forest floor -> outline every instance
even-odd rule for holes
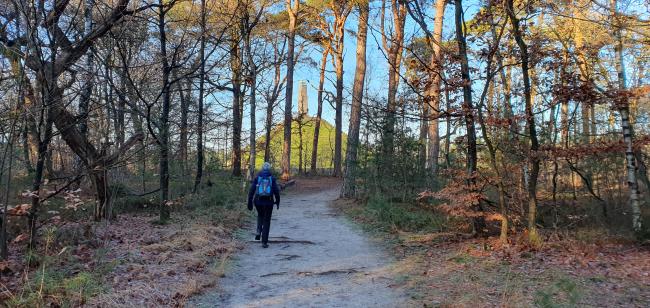
[[[0,263],[0,307],[184,307],[189,297],[215,285],[221,276],[228,259],[241,248],[241,243],[234,234],[248,217],[242,202],[231,202],[232,198],[244,200],[240,191],[221,191],[207,187],[202,195],[191,195],[179,200],[170,220],[161,224],[156,212],[147,207],[120,214],[114,221],[92,222],[87,217],[62,219],[59,215],[45,221],[39,232],[37,250],[31,254],[26,252],[24,239],[11,242],[10,259]]]
[[[234,188],[230,197],[215,195],[202,201],[207,207],[196,205],[198,196],[190,196],[182,202],[184,208],[174,212],[172,220],[162,225],[156,223],[156,213],[149,211],[123,213],[117,220],[98,223],[49,219],[42,228],[40,250],[34,255],[24,254],[24,240],[11,243],[10,261],[0,263],[0,306],[34,307],[40,306],[161,307],[294,307],[531,307],[650,307],[650,246],[607,235],[603,230],[544,231],[544,246],[536,250],[526,246],[524,237],[513,238],[510,247],[500,247],[495,238],[469,238],[450,229],[423,228],[441,222],[428,219],[432,209],[386,202],[383,208],[367,203],[338,199],[340,182],[331,178],[301,178],[284,192],[280,210],[274,210],[269,248],[264,250],[259,242],[253,240],[253,216],[245,213],[241,188]],[[402,226],[412,220],[415,227],[409,232]],[[215,207],[214,200],[221,200],[221,205]],[[30,260],[31,267],[25,266],[25,260]]]
[[[294,187],[290,187],[283,197],[279,210],[274,210],[270,234],[269,248],[263,249],[259,241],[253,241],[253,226],[242,235],[245,242],[245,249],[236,256],[215,289],[190,300],[190,306],[207,307],[400,307],[407,299],[401,289],[395,287],[396,283],[393,277],[392,258],[357,228],[330,207],[330,203],[338,197],[340,189],[337,181],[330,179],[299,179]]]
[[[544,233],[545,241],[541,248],[533,249],[525,244],[525,235],[514,239],[508,247],[500,247],[496,238],[472,238],[456,232],[409,232],[401,230],[377,209],[369,209],[367,205],[349,200],[337,200],[333,206],[364,228],[369,235],[388,246],[398,261],[392,266],[398,285],[406,290],[411,301],[405,306],[435,307],[650,307],[650,247],[629,240],[608,236],[604,230],[577,230]],[[413,211],[412,207],[406,207],[390,212]]]

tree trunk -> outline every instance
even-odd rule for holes
[[[473,111],[471,81],[468,58],[467,55],[467,48],[464,30],[464,23],[462,7],[462,0],[455,0],[455,15],[456,37],[458,45],[461,65],[461,75],[463,82],[463,101],[462,108],[466,126],[467,134],[467,161],[466,165],[468,174],[471,177],[477,170],[477,160],[476,137],[474,118]]]
[[[501,216],[500,241],[503,245],[508,243],[508,230],[509,226],[508,213],[508,209],[506,199],[506,190],[502,175],[499,169],[497,159],[497,149],[492,142],[492,138],[489,134],[483,117],[482,105],[478,107],[478,118],[483,138],[487,147],[490,159],[490,165],[496,176],[499,209]],[[492,95],[490,95],[488,99],[492,100]]]
[[[265,124],[266,133],[264,159],[265,162],[271,162],[271,155],[270,151],[271,139],[272,138],[271,133],[273,126],[273,111],[276,102],[280,94],[283,82],[281,79],[281,56],[278,50],[277,42],[274,46],[274,80],[273,87],[269,98],[267,96],[266,120],[266,126]]]
[[[101,155],[81,132],[78,126],[70,123],[77,123],[77,117],[67,111],[63,99],[64,89],[58,87],[59,77],[72,66],[84,55],[97,39],[106,34],[124,16],[129,0],[119,0],[107,15],[107,19],[93,30],[94,35],[90,35],[69,45],[76,46],[68,52],[59,52],[61,46],[68,45],[62,40],[51,40],[46,44],[49,49],[47,59],[43,58],[41,54],[25,54],[26,59],[25,64],[34,71],[41,91],[41,97],[47,112],[47,119],[45,123],[45,135],[39,143],[37,168],[32,188],[36,192],[32,200],[33,205],[29,219],[32,241],[35,229],[36,213],[40,202],[38,195],[40,189],[44,166],[47,158],[47,144],[51,138],[52,122],[56,125],[61,137],[73,152],[77,155],[88,170],[96,168],[102,169],[118,160],[121,153],[127,149],[136,141],[140,139],[140,135],[134,136],[118,151],[110,155]],[[42,27],[49,37],[61,37],[57,18],[48,19],[51,24]],[[40,36],[27,36],[28,44],[41,45]],[[68,3],[64,1],[58,9],[64,10]],[[38,12],[41,8],[35,8]]]
[[[94,217],[96,221],[100,221],[103,217],[111,219],[112,215],[112,210],[110,207],[111,201],[110,194],[108,188],[107,172],[104,168],[100,170],[94,170],[90,175],[95,191],[96,204],[94,208]]]
[[[22,143],[21,152],[23,157],[25,169],[26,169],[28,174],[31,175],[34,171],[34,169],[31,162],[29,151],[29,139],[28,132],[29,128],[28,128],[27,124],[23,127],[21,136],[22,135],[21,139]],[[26,116],[25,118],[25,122],[29,121]],[[24,102],[24,99],[20,99],[23,100]]]
[[[506,0],[506,10],[513,28],[513,35],[520,50],[521,58],[521,65],[524,88],[524,93],[526,117],[530,142],[529,158],[531,167],[529,173],[527,190],[528,192],[528,233],[530,244],[537,245],[541,244],[536,225],[537,200],[536,196],[538,175],[540,170],[540,161],[537,153],[539,146],[536,129],[535,118],[533,110],[531,92],[531,86],[529,74],[529,58],[527,45],[523,39],[523,34],[520,29],[519,21],[514,10],[513,0]]]
[[[22,94],[23,85],[22,80],[17,78],[18,84],[17,83],[18,91],[17,101],[11,112],[13,114],[11,118],[6,118],[11,122],[10,127],[2,155],[2,160],[0,163],[0,182],[2,182],[2,178],[5,177],[5,169],[6,173],[5,189],[0,199],[3,204],[2,213],[2,217],[0,221],[0,259],[4,260],[8,260],[7,231],[8,215],[7,210],[10,202],[12,174],[13,169],[14,149],[15,143],[17,139],[16,135],[21,133],[17,129],[19,119],[24,103],[24,97]],[[16,23],[16,28],[19,29],[19,22]]]
[[[632,226],[634,231],[638,233],[642,231],[643,223],[641,213],[641,204],[639,188],[637,177],[636,163],[634,155],[633,142],[634,144],[634,132],[629,120],[630,114],[628,101],[618,102],[617,105],[621,116],[623,136],[623,140],[626,148],[625,151],[627,180],[630,191],[630,206],[632,214]],[[611,10],[614,27],[615,29],[614,34],[616,41],[615,51],[616,53],[616,67],[618,78],[619,91],[626,91],[626,79],[625,66],[623,51],[623,40],[621,32],[621,27],[616,0],[611,0]]]
[[[451,168],[451,157],[450,152],[451,132],[452,118],[450,113],[448,112],[446,116],[446,120],[445,151],[445,164],[447,168]],[[450,92],[449,87],[445,87],[445,98],[446,110],[450,111],[451,105]]]
[[[321,61],[319,83],[318,87],[317,102],[317,114],[315,119],[313,144],[311,156],[311,173],[316,174],[317,165],[318,149],[318,145],[320,130],[321,120],[323,108],[323,96],[325,75],[325,71],[327,62],[327,58],[330,51],[329,46],[325,46],[323,49]]]
[[[419,125],[418,147],[417,164],[418,172],[421,172],[427,168],[428,154],[427,155],[428,145],[428,132],[430,117],[430,111],[428,99],[425,97],[418,100],[418,106],[420,114]]]
[[[394,148],[394,134],[396,119],[396,97],[398,82],[396,79],[396,75],[392,68],[389,69],[388,90],[386,117],[383,129],[382,162],[382,167],[383,165],[387,172],[392,170],[392,164]],[[389,55],[389,65],[394,66],[395,60],[395,56]]]
[[[353,197],[356,191],[356,176],[358,165],[358,150],[360,133],[361,115],[364,90],[366,66],[366,52],[367,36],[369,13],[369,2],[362,1],[358,4],[359,12],[359,16],[357,36],[356,66],[352,94],[352,101],[346,151],[345,175],[341,195],[348,198]]]
[[[232,80],[232,88],[233,92],[232,103],[233,122],[232,149],[232,176],[241,176],[241,132],[242,128],[241,99],[241,60],[238,39],[232,42],[230,54],[231,58]]]
[[[265,141],[264,162],[270,162],[271,158],[270,148],[272,135],[271,135],[273,124],[273,107],[274,101],[270,99],[267,103],[266,115],[265,132]]]
[[[343,97],[343,42],[344,38],[340,37],[340,42],[336,51],[336,59],[335,63],[336,81],[335,122],[335,136],[334,161],[333,177],[337,177],[341,176],[342,166],[342,119]]]
[[[80,118],[79,121],[79,129],[84,138],[87,134],[88,129],[87,126],[90,101],[93,89],[94,67],[93,68],[94,56],[92,48],[89,48],[86,54],[86,61],[84,70],[84,85],[80,96],[79,107]],[[93,30],[93,16],[92,12],[95,0],[85,0],[84,15],[84,34],[87,35]]]
[[[188,114],[191,96],[190,93],[190,86],[186,89],[183,88],[183,82],[178,81],[177,85],[179,94],[180,106],[180,112],[179,135],[179,148],[178,153],[179,159],[182,165],[183,173],[185,175],[187,170],[188,148]]]
[[[160,221],[167,221],[170,217],[170,209],[168,204],[169,194],[169,122],[170,104],[169,81],[170,68],[167,57],[166,40],[165,17],[166,12],[163,4],[163,0],[159,0],[159,16],[158,24],[160,40],[160,54],[162,65],[162,112],[159,119],[159,126],[160,130],[159,137],[159,178],[161,198],[160,202]]]
[[[433,46],[433,53],[431,58],[432,82],[428,95],[430,99],[429,106],[429,113],[428,142],[427,165],[433,175],[437,175],[438,165],[438,160],[440,149],[439,122],[439,113],[441,97],[442,65],[442,57],[441,50],[443,23],[446,0],[436,0],[436,13],[434,21]]]
[[[61,93],[58,93],[58,89],[42,88],[49,84],[45,82],[45,76],[40,76],[38,83],[41,90],[43,104],[41,108],[45,108],[44,114],[45,118],[44,123],[39,123],[44,130],[44,134],[38,138],[37,156],[35,170],[32,183],[31,191],[32,197],[30,210],[28,214],[28,219],[29,239],[28,246],[31,250],[34,248],[36,232],[36,226],[40,204],[41,187],[44,173],[46,157],[49,145],[52,137],[53,121],[53,109],[45,102],[51,102],[46,98],[53,97],[60,97]]]
[[[288,180],[290,176],[291,162],[291,136],[292,114],[293,79],[294,67],[294,61],[296,26],[300,2],[299,0],[294,0],[294,3],[292,7],[291,0],[286,0],[286,8],[289,16],[288,39],[286,89],[284,117],[284,134],[282,160],[282,170],[281,179]]]
[[[202,180],[204,155],[203,144],[203,135],[204,125],[203,121],[204,105],[203,107],[204,97],[205,71],[205,62],[206,26],[206,0],[201,0],[201,37],[199,55],[201,61],[199,71],[199,92],[197,112],[198,112],[197,127],[197,161],[196,174],[193,191],[196,192]]]
[[[392,166],[394,151],[394,138],[396,119],[397,105],[396,96],[399,84],[401,61],[401,54],[403,50],[404,31],[406,8],[405,3],[393,0],[391,2],[394,27],[389,46],[387,42],[387,37],[384,31],[384,23],[383,25],[385,6],[385,0],[382,3],[381,25],[382,37],[382,42],[384,49],[388,54],[388,90],[386,116],[383,127],[382,148],[382,158],[381,165],[384,170],[380,170],[381,173],[386,174],[393,171]]]
[[[473,106],[472,99],[472,88],[467,50],[462,3],[462,0],[455,0],[455,26],[456,38],[459,50],[459,54],[461,67],[461,75],[463,86],[463,95],[462,112],[464,117],[467,134],[467,155],[466,159],[467,181],[467,185],[470,192],[476,192],[474,176],[477,170],[477,160],[476,137]],[[477,217],[473,222],[473,226],[474,232],[481,232],[484,228],[485,220],[481,217]],[[480,200],[471,200],[471,206],[474,211],[482,211],[481,207]]]
[[[252,180],[255,174],[256,164],[256,111],[257,67],[254,61],[251,46],[251,40],[250,36],[253,28],[246,28],[242,26],[242,29],[245,36],[244,42],[246,51],[248,68],[248,80],[250,83],[250,115],[249,156],[248,177]]]
[[[591,75],[587,64],[587,60],[584,53],[585,46],[584,43],[584,39],[581,27],[585,26],[582,21],[587,19],[586,18],[582,11],[584,10],[583,4],[581,0],[577,0],[573,6],[573,36],[575,47],[575,53],[577,57],[578,66],[581,82],[590,82]],[[587,102],[582,102],[581,109],[582,133],[582,139],[586,144],[592,140],[590,123],[591,121],[591,115],[593,112],[593,107]]]
[[[126,82],[121,75],[120,82],[120,88],[116,91],[118,94],[118,100],[117,104],[115,129],[116,129],[116,138],[117,148],[121,147],[124,143],[126,134],[125,133],[126,128],[125,123],[126,98],[125,94],[126,90]]]
[[[299,114],[297,119],[294,120],[297,124],[299,141],[298,154],[298,174],[302,174],[303,170],[302,168],[303,166],[303,154],[304,150],[303,145],[303,114]]]

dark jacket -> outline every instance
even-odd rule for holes
[[[279,207],[280,199],[280,190],[279,186],[275,177],[273,177],[269,171],[265,171],[263,170],[255,176],[251,183],[248,195],[248,207],[251,209],[253,202],[259,206],[266,206],[264,205],[272,206],[275,202]],[[268,199],[255,198],[256,191],[259,177],[267,177],[270,176],[272,181],[272,193],[273,197]]]

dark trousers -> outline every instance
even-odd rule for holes
[[[259,205],[255,205],[258,214],[257,221],[257,234],[261,234],[262,243],[268,243],[268,239],[273,208],[273,205]]]

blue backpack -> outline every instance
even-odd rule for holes
[[[259,176],[257,180],[257,184],[256,195],[257,197],[261,197],[270,198],[272,195],[272,177],[270,176],[265,177]]]

